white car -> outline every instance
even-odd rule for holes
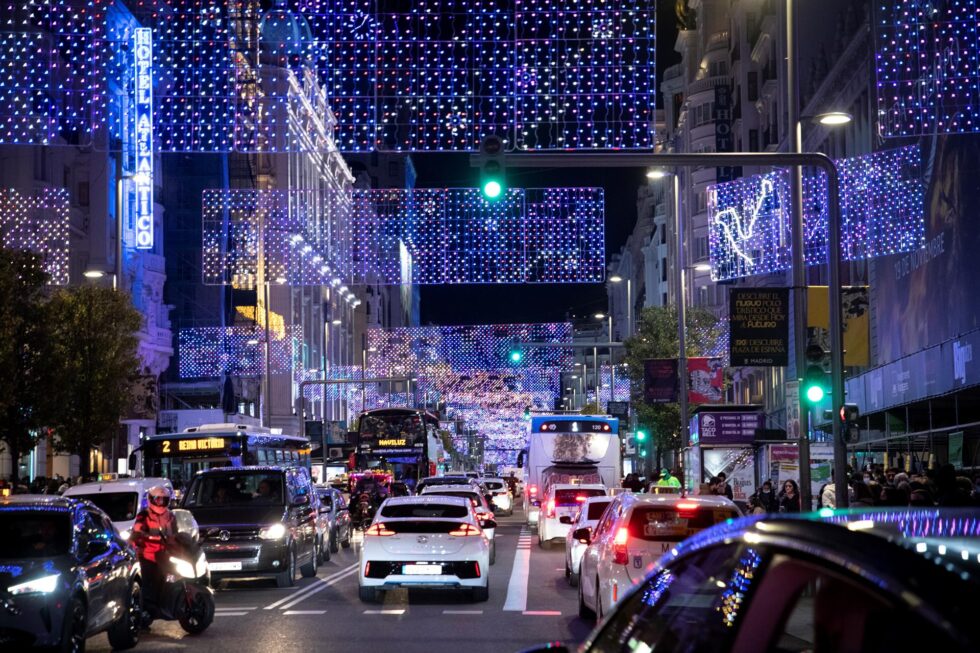
[[[364,602],[378,601],[385,590],[406,587],[468,590],[475,601],[487,601],[489,596],[490,541],[482,528],[470,501],[464,497],[431,495],[388,498],[383,502],[370,527],[365,531],[360,553],[359,576],[359,597]]]
[[[505,516],[509,516],[513,514],[513,498],[511,495],[509,487],[505,480],[501,478],[480,478],[479,481],[489,490],[492,500],[492,508],[494,512]]]
[[[658,559],[687,537],[723,521],[742,516],[736,505],[724,496],[680,496],[624,493],[615,497],[590,535],[587,529],[575,530],[574,537],[590,542],[580,562],[579,613],[584,618],[603,617],[635,583],[640,582]]]
[[[600,484],[554,484],[549,487],[542,502],[538,523],[538,542],[540,547],[545,549],[549,548],[553,539],[564,539],[570,529],[569,523],[571,517],[576,514],[581,503],[594,496],[608,496],[607,488]],[[570,519],[563,521],[563,516]]]
[[[469,500],[476,516],[490,543],[490,557],[489,564],[495,564],[495,533],[496,523],[494,514],[489,507],[484,497],[479,490],[469,485],[441,485],[425,487],[421,496],[445,496],[465,498]]]
[[[63,496],[89,500],[105,512],[122,537],[128,540],[137,514],[148,505],[148,491],[153,487],[160,485],[167,487],[172,497],[174,495],[171,481],[165,478],[150,478],[117,478],[75,485],[64,491]]]
[[[591,534],[605,510],[614,499],[608,496],[596,496],[587,498],[580,506],[578,513],[571,518],[561,517],[562,523],[567,518],[570,526],[566,536],[565,559],[565,576],[570,585],[574,587],[578,585],[581,559],[588,546],[587,540],[576,539],[573,534],[580,529],[588,529]]]

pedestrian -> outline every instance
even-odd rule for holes
[[[725,496],[724,487],[724,480],[719,476],[714,476],[710,478],[708,483],[709,487],[709,494],[716,496]]]
[[[758,494],[754,494],[749,497],[748,501],[749,515],[757,515],[766,514],[767,510],[762,505]]]
[[[681,484],[678,478],[672,475],[669,469],[665,467],[666,468],[662,468],[660,477],[656,483],[657,488],[667,488],[680,490]]]
[[[734,496],[733,491],[731,487],[727,481],[727,473],[723,472],[719,472],[718,476],[721,480],[723,484],[723,490],[722,494],[728,498],[729,500],[733,500]]]
[[[856,480],[852,483],[854,491],[854,499],[851,503],[852,507],[860,508],[874,507],[874,496],[869,485],[862,480]]]
[[[798,486],[795,480],[789,479],[783,483],[783,488],[779,495],[779,512],[792,513],[798,513],[802,511],[802,505]]]
[[[761,489],[757,493],[760,504],[767,513],[778,512],[779,504],[777,494],[774,488],[771,480],[766,480],[762,485]]]

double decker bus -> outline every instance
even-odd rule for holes
[[[355,447],[356,468],[362,470],[376,470],[390,472],[396,480],[418,479],[431,475],[437,453],[435,445],[439,423],[438,416],[425,410],[405,407],[401,408],[380,408],[363,411],[359,414],[349,436]]]
[[[530,525],[537,524],[542,498],[553,483],[578,483],[601,484],[609,488],[618,487],[622,470],[618,419],[604,415],[561,415],[535,415],[529,419],[528,446],[518,455],[518,466],[524,469],[524,505],[526,522]]]
[[[186,429],[182,432],[158,434],[147,437],[142,446],[144,472],[146,476],[165,477],[171,480],[175,487],[186,486],[196,472],[209,469],[213,467],[255,465],[300,465],[310,469],[310,444],[306,438],[276,433],[267,428],[228,423],[202,425]]]

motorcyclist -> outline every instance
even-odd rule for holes
[[[138,551],[142,573],[144,597],[147,603],[155,604],[164,579],[159,564],[162,560],[162,555],[165,550],[167,539],[175,536],[176,526],[174,514],[170,511],[171,494],[168,486],[158,485],[148,490],[148,506],[137,514],[132,531],[130,540]]]

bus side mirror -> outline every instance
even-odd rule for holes
[[[131,474],[137,468],[138,458],[135,451],[128,456],[128,468]]]
[[[524,468],[524,461],[526,450],[520,450],[518,454],[516,463],[518,468]]]

